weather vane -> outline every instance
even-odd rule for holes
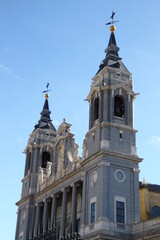
[[[48,89],[49,85],[49,83],[47,83],[46,87],[46,91],[45,89],[42,93],[45,93],[45,98],[47,99],[49,96],[48,92],[52,90],[50,89],[51,90]]]
[[[112,21],[105,24],[106,25],[111,25],[110,29],[112,33],[113,32],[115,31],[115,26],[113,24],[120,21],[116,20],[115,22],[114,17],[114,16],[116,12],[112,11],[112,15],[111,15],[110,19],[112,19]]]

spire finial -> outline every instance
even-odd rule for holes
[[[112,25],[110,27],[110,31],[113,32],[114,32],[116,28],[115,27],[113,24],[120,21],[117,21],[119,20],[114,21],[114,16],[116,12],[112,11],[112,15],[111,15],[110,19],[112,19],[112,21],[105,24],[106,25]]]
[[[49,85],[48,81],[46,87],[46,88],[47,89],[42,92],[45,93],[45,98],[48,99],[49,97],[49,96],[48,92],[52,90],[50,89],[51,90],[48,89]]]

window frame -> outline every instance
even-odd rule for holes
[[[94,100],[94,122],[99,119],[99,97],[96,97]]]
[[[125,118],[125,100],[123,96],[118,94],[116,96],[115,94],[114,101],[114,116],[116,117],[123,118],[121,119]],[[116,115],[116,110],[117,106],[121,108],[120,109],[121,116],[117,114]]]
[[[156,205],[153,205],[150,210],[151,217],[152,219],[155,218],[160,217],[160,206]]]
[[[96,205],[97,199],[98,198],[94,197],[90,199],[90,207],[89,222],[90,224],[94,224],[96,221]],[[94,206],[94,214],[92,217],[93,209],[92,211],[92,206]],[[92,218],[94,218],[93,222],[92,219]]]
[[[126,224],[126,198],[121,196],[115,196],[114,199],[114,221],[119,224]],[[123,211],[124,222],[118,221],[117,220],[117,203],[120,202],[124,204]]]
[[[90,220],[91,224],[94,224],[95,222],[95,202],[92,202],[90,206],[91,206],[90,212],[91,210]]]

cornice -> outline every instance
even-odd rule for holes
[[[66,175],[65,175],[61,178],[53,182],[49,185],[47,186],[47,180],[48,180],[49,182],[50,178],[52,178],[53,176],[52,174],[51,176],[49,179],[46,180],[46,185],[45,189],[44,189],[39,192],[35,194],[34,198],[36,198],[42,195],[43,194],[44,194],[50,190],[54,189],[55,188],[59,185],[59,186],[62,185],[61,187],[64,188],[65,184],[62,183],[66,183],[68,179],[69,180],[74,178],[73,177],[77,175],[77,176],[80,176],[76,178],[80,180],[82,176],[83,170],[83,168],[81,167],[77,169],[73,171],[72,171]],[[78,172],[78,175],[77,174]]]
[[[95,79],[99,78],[99,77],[107,72],[110,73],[115,73],[119,72],[129,77],[133,74],[132,73],[124,71],[121,69],[114,68],[107,66],[105,66],[102,70],[93,77],[92,80],[95,81]]]
[[[139,163],[144,159],[137,157],[139,156],[134,156],[126,154],[123,154],[119,152],[108,151],[100,150],[98,151],[92,155],[84,159],[82,163],[81,162],[81,166],[84,166],[94,159],[96,159],[100,156],[109,156],[118,158],[125,161],[126,160],[130,160],[137,163]]]
[[[93,131],[94,133],[96,129],[100,127],[100,128],[105,126],[108,127],[112,127],[117,128],[123,130],[132,131],[130,132],[135,133],[138,131],[136,130],[131,127],[130,126],[118,123],[117,125],[117,123],[103,122],[101,123],[99,123],[91,128],[86,134],[85,137],[86,137],[93,133]]]
[[[105,85],[99,86],[95,86],[95,83],[94,82],[92,83],[90,91],[86,99],[86,100],[90,101],[91,98],[93,94],[94,93],[102,91],[111,90],[111,91],[113,90],[115,91],[117,89],[123,89],[127,94],[128,95],[132,96],[134,99],[137,94],[138,93],[136,93],[131,89],[133,88],[131,84],[130,86],[130,82],[125,82],[120,79],[118,79],[118,83]]]
[[[94,131],[102,125],[99,123],[98,124],[94,126],[86,133],[85,137],[86,137],[93,133],[94,132],[96,132]]]
[[[17,204],[14,205],[19,206],[21,205],[32,198],[34,196],[26,196],[26,197],[22,199],[15,203]]]
[[[117,125],[117,123],[103,122],[101,124],[101,127],[105,126],[110,127],[108,126],[112,127],[124,130],[131,131],[132,133],[136,133],[138,131],[136,130],[131,127],[127,125],[118,123]]]

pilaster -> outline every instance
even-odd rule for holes
[[[77,185],[78,184],[74,183],[72,189],[72,198],[71,213],[71,221],[72,233],[75,233],[76,231],[76,224],[77,220],[76,222],[77,208]]]
[[[43,232],[46,233],[48,229],[48,201],[46,198],[44,202],[43,217]]]
[[[62,210],[61,221],[60,236],[63,240],[64,239],[65,231],[66,221],[67,207],[67,198],[68,190],[66,187],[63,191],[62,204]]]
[[[38,233],[38,230],[40,218],[40,205],[39,203],[36,207],[36,215],[35,219],[34,232],[34,237],[37,237]]]
[[[83,174],[83,175],[82,182],[83,180],[83,184],[82,188],[83,186],[82,193],[82,204],[81,217],[81,221],[80,225],[81,223],[80,231],[83,236],[85,223],[86,213],[86,173]]]
[[[57,209],[57,198],[59,197],[54,194],[52,197],[52,201],[51,216],[51,228],[52,230],[55,226],[56,228],[56,223]]]

